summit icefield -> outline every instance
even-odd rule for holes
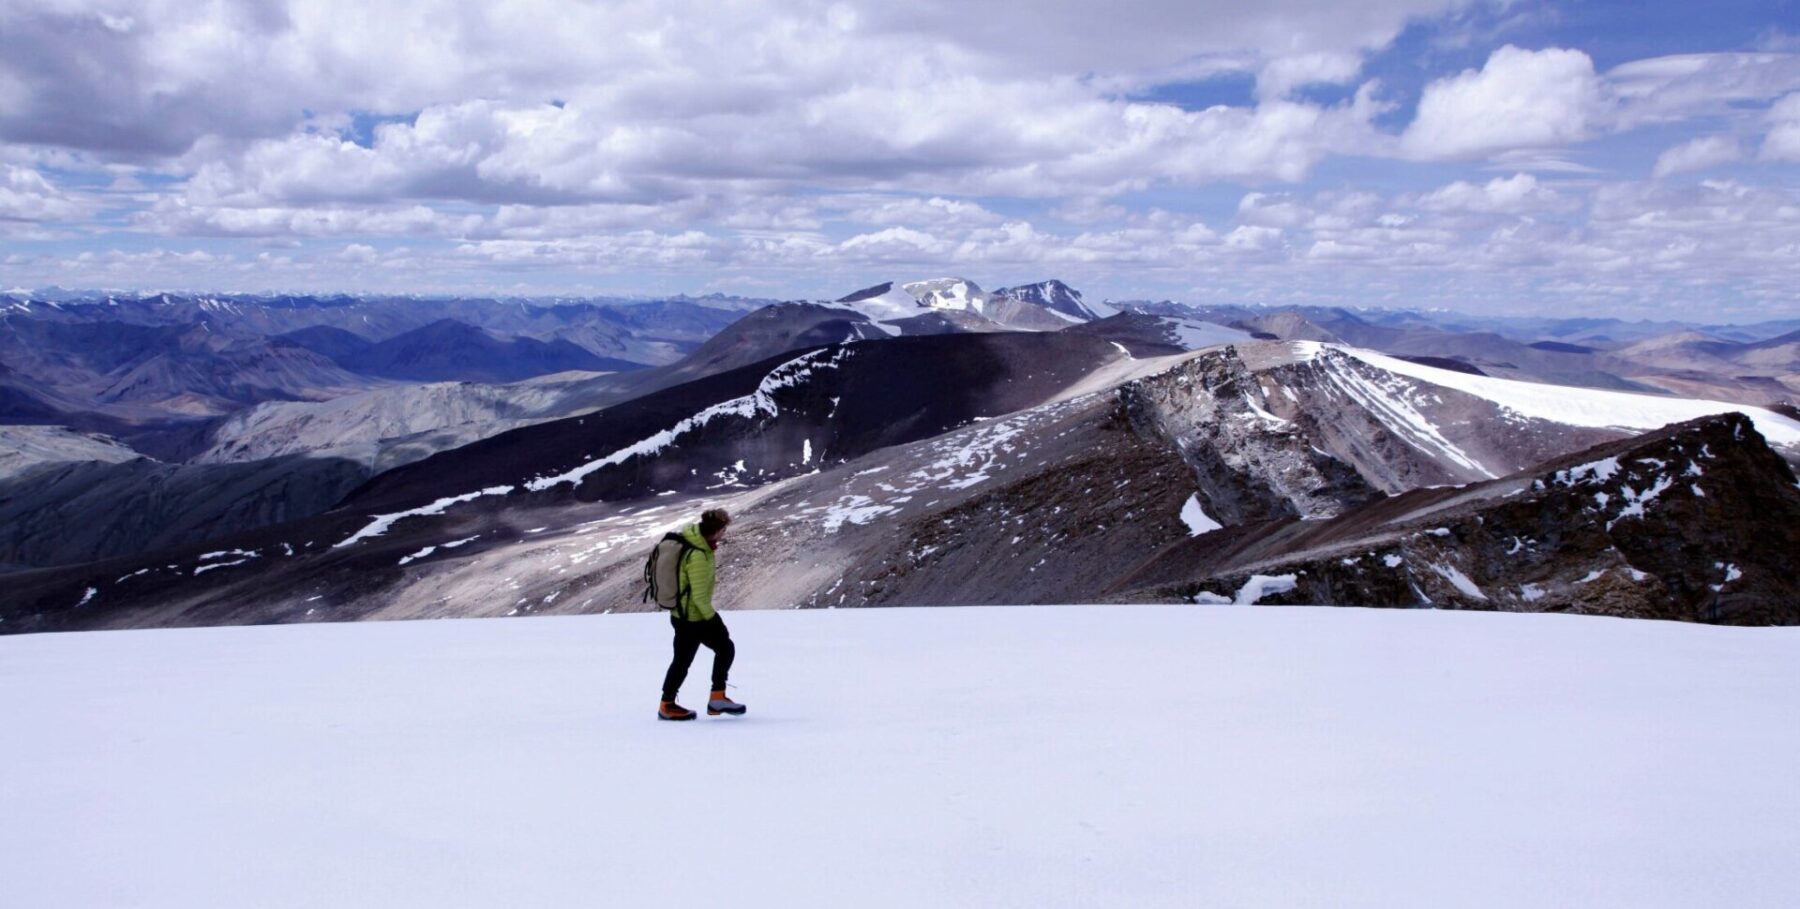
[[[1093,906],[1791,906],[1800,888],[1800,791],[1793,772],[1800,737],[1800,631],[1535,615],[1346,609],[1093,606],[727,612],[739,653],[733,691],[750,715],[675,724],[652,719],[670,631],[656,614],[25,635],[0,640],[0,903],[19,906]],[[688,707],[703,701],[709,655],[703,651],[684,691]]]

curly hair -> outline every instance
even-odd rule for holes
[[[700,532],[703,536],[710,537],[714,536],[721,531],[731,523],[731,519],[726,510],[721,508],[707,510],[701,514],[698,526]]]

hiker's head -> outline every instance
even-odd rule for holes
[[[716,545],[723,536],[732,519],[724,509],[711,509],[701,513],[698,528],[702,536],[706,538],[709,544]]]

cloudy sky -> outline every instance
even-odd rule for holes
[[[1493,313],[1581,313],[1747,320],[1800,314],[1800,2],[1650,3],[1416,0],[906,2],[492,2],[0,0],[0,287],[572,294],[706,292],[831,298],[877,281],[959,274],[991,287],[1061,276],[1096,298],[1443,307]]]

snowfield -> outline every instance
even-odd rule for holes
[[[1800,734],[1800,632],[1537,615],[1340,609],[1121,606],[843,610],[728,614],[740,654],[734,689],[749,716],[661,724],[651,717],[670,638],[661,616],[636,615],[27,635],[0,639],[0,873],[9,906],[632,906],[641,905],[1352,906],[1789,906],[1800,889],[1800,791],[1792,772]],[[702,653],[683,700],[699,707],[709,654]]]
[[[1800,422],[1760,407],[1694,398],[1653,395],[1529,382],[1486,376],[1479,376],[1428,366],[1367,350],[1312,342],[1292,342],[1301,356],[1312,356],[1322,347],[1332,347],[1377,368],[1483,398],[1526,416],[1577,426],[1615,428],[1639,432],[1718,413],[1737,412],[1749,416],[1765,439],[1774,446],[1800,446]]]

